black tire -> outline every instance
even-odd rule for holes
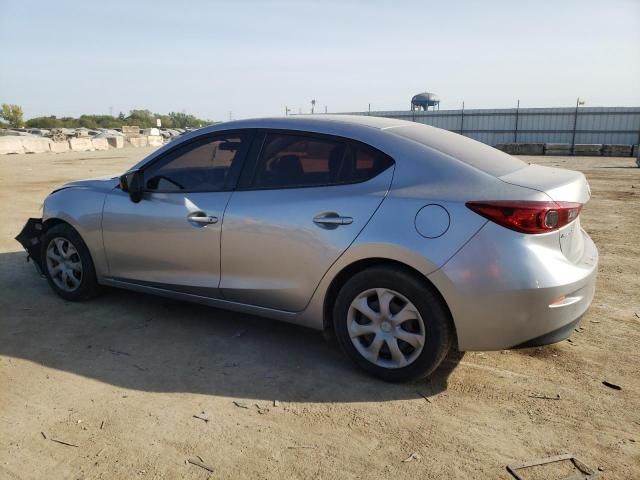
[[[395,266],[378,266],[361,271],[347,281],[338,294],[333,311],[334,330],[339,344],[348,357],[369,374],[389,382],[403,382],[427,377],[439,366],[452,346],[454,333],[449,312],[441,298],[430,284],[416,275]],[[404,367],[388,368],[375,364],[364,357],[354,345],[348,330],[348,314],[353,300],[363,292],[376,288],[389,289],[402,295],[414,305],[422,317],[426,337],[422,350],[413,361]]]
[[[41,254],[43,271],[51,288],[61,297],[66,300],[73,301],[83,301],[91,299],[97,296],[98,292],[98,285],[96,277],[94,265],[89,251],[86,245],[77,231],[68,224],[58,224],[47,230],[42,239],[42,250]],[[76,250],[82,265],[82,272],[80,281],[78,287],[71,291],[65,291],[57,285],[52,278],[47,263],[47,249],[52,240],[59,238],[65,239],[73,245]]]

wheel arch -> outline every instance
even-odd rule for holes
[[[52,228],[59,225],[66,225],[72,228],[77,232],[77,230],[68,222],[62,219],[58,218],[48,218],[42,222],[43,229],[39,236],[40,245],[39,249],[40,255],[39,263],[43,273],[46,267],[45,262],[45,252],[46,246],[43,242],[46,232]]]
[[[65,224],[77,231],[77,229],[71,224],[67,221],[64,220],[60,218],[55,217],[53,218],[49,218],[44,221],[43,224],[44,225],[46,230],[47,230],[53,227],[61,224]]]
[[[60,225],[64,225],[69,227],[74,230],[80,238],[84,244],[88,252],[90,258],[95,268],[95,260],[94,255],[92,251],[82,233],[78,228],[69,222],[65,220],[58,217],[51,217],[43,221],[44,229],[43,238],[45,233],[52,228]],[[45,250],[46,245],[42,244],[41,248]],[[44,269],[46,265],[42,264],[42,268]],[[44,261],[44,256],[42,256],[42,261]]]
[[[436,286],[422,273],[416,269],[400,261],[381,257],[372,257],[358,260],[345,266],[335,275],[326,291],[323,304],[323,331],[330,331],[332,328],[332,312],[334,303],[340,290],[348,280],[358,273],[372,267],[387,266],[391,266],[402,270],[412,275],[433,292],[440,300],[445,308],[454,336],[455,342],[457,346],[457,332],[451,311],[445,299]]]
[[[50,217],[42,222],[44,226],[40,244],[42,269],[49,284],[54,291],[65,300],[74,301],[81,301],[93,298],[98,294],[98,284],[96,276],[94,256],[81,232],[71,223],[58,217]],[[59,236],[66,239],[79,257],[75,262],[81,262],[81,277],[74,277],[79,281],[69,291],[55,281],[47,265],[47,258],[46,253],[51,242]],[[67,281],[62,277],[63,283]]]

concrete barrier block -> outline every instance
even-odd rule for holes
[[[602,144],[576,144],[574,147],[574,154],[580,156],[600,156],[602,149]]]
[[[21,139],[24,150],[24,153],[38,153],[49,152],[50,150],[49,144],[50,140],[40,137],[35,137],[22,136]]]
[[[640,145],[637,144],[632,147],[632,157],[634,157],[638,159],[640,159],[639,151]]]
[[[61,142],[52,142],[48,145],[50,146],[50,151],[54,153],[61,153],[68,152],[70,147],[69,148],[69,143],[68,141],[65,141]]]
[[[109,144],[106,138],[94,138],[90,140],[92,141],[91,142],[94,150],[102,151],[110,149],[109,148]]]
[[[91,138],[71,138],[69,141],[70,150],[75,151],[93,151],[93,146]]]
[[[139,137],[130,137],[127,139],[131,146],[136,147],[145,147],[149,144],[148,143],[147,137],[141,136],[137,136]]]
[[[608,144],[604,144],[602,150],[602,156],[619,157],[627,157],[631,156],[632,150],[632,145]]]
[[[155,136],[160,135],[160,131],[159,129],[154,127],[155,128],[147,128],[142,130],[142,135],[147,136]]]
[[[544,154],[546,155],[571,155],[571,144],[559,143],[545,143]]]
[[[136,136],[140,135],[140,127],[138,126],[122,126],[121,131],[122,129],[122,133],[126,136]]]
[[[543,155],[544,151],[544,143],[512,143],[508,144],[500,144],[495,147],[507,153],[514,155]]]
[[[523,143],[518,145],[518,154],[525,155],[544,155],[544,143]]]
[[[112,137],[106,137],[106,139],[108,143],[111,148],[123,148],[124,146],[124,137],[120,136],[114,136]]]
[[[515,144],[497,144],[493,147],[495,148],[506,153],[512,154],[512,146]]]
[[[557,150],[552,149],[548,150],[545,150],[545,155],[552,156],[568,156],[572,155],[570,150]]]
[[[24,153],[24,148],[21,139],[24,137],[14,136],[0,136],[0,154],[20,154]]]
[[[147,137],[148,145],[151,146],[162,146],[163,144],[163,137],[160,135],[150,135]]]

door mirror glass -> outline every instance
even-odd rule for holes
[[[142,171],[138,171],[128,172],[120,177],[120,187],[124,192],[128,192],[130,198],[132,202],[137,203],[142,199],[143,189],[143,175]]]

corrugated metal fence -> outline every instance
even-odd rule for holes
[[[391,111],[355,112],[350,114],[378,116],[413,121],[430,125],[456,132],[490,145],[505,143],[619,144],[632,145],[640,143],[640,107],[581,107],[577,108],[538,108],[451,110],[427,111]]]

